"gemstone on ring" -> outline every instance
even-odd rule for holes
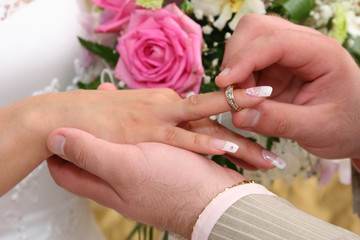
[[[228,103],[235,111],[240,111],[241,109],[236,103],[234,98],[233,89],[233,84],[232,84],[228,86],[225,91],[225,95]]]

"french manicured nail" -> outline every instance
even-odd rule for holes
[[[280,169],[284,169],[286,166],[286,162],[275,154],[269,151],[265,150],[263,150],[262,153],[262,155],[266,162],[270,163],[276,167]]]
[[[236,144],[228,141],[217,139],[212,139],[211,141],[211,145],[216,149],[225,151],[227,152],[234,153],[238,150],[239,146]]]
[[[245,91],[246,94],[250,96],[261,97],[270,97],[273,90],[274,89],[270,86],[261,86],[257,87],[247,88]]]
[[[230,68],[226,68],[224,69],[220,72],[219,76],[225,76],[229,74],[230,70]]]
[[[60,135],[56,135],[50,140],[49,147],[50,151],[55,154],[58,155],[65,156],[64,150],[64,146],[66,141],[66,138],[64,136]]]

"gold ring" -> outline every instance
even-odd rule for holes
[[[236,111],[240,111],[242,108],[239,107],[236,103],[234,98],[233,89],[234,88],[233,84],[231,85],[230,85],[226,88],[225,92],[225,96],[229,105]]]

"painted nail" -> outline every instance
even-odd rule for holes
[[[271,95],[273,88],[270,86],[261,86],[257,87],[247,88],[245,91],[246,94],[250,96],[261,97],[267,97],[271,96]]]
[[[65,156],[64,150],[64,146],[66,141],[66,138],[63,136],[61,135],[57,135],[51,138],[49,145],[49,148],[52,153],[57,154],[55,155]]]
[[[228,141],[217,139],[213,139],[211,140],[211,144],[215,149],[220,150],[222,150],[227,152],[234,153],[238,150],[239,146],[236,144]]]
[[[259,111],[255,109],[250,109],[244,117],[244,118],[241,124],[241,127],[252,127],[256,125],[259,121],[260,119],[260,115],[261,115]]]
[[[280,169],[284,169],[286,166],[286,162],[275,154],[269,151],[265,150],[263,150],[262,153],[262,155],[266,162],[270,163]]]
[[[225,76],[229,74],[230,70],[230,68],[226,68],[224,69],[220,72],[219,76]]]

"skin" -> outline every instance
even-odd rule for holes
[[[93,199],[103,205],[114,209],[127,217],[143,223],[155,226],[162,229],[166,229],[189,239],[194,225],[198,216],[211,199],[226,188],[245,180],[243,176],[232,170],[221,166],[198,154],[168,145],[157,143],[141,143],[134,145],[114,144],[95,137],[78,129],[63,128],[55,131],[50,135],[48,142],[49,149],[59,154],[48,159],[48,165],[52,176],[59,185],[76,194]],[[59,135],[67,139],[65,143],[59,143],[54,137]]]
[[[229,73],[220,75],[216,80],[220,88],[234,83],[244,88],[260,85],[268,85],[273,86],[275,93],[272,98],[232,114],[235,126],[269,135],[294,139],[307,150],[319,156],[330,158],[348,157],[359,158],[360,114],[360,73],[357,65],[348,53],[334,40],[308,28],[298,26],[276,17],[249,14],[242,18],[227,46],[223,67],[230,69]],[[201,210],[218,192],[244,179],[241,175],[219,166],[199,155],[162,144],[144,143],[133,145],[113,144],[76,129],[65,128],[56,130],[48,138],[48,148],[57,155],[48,160],[51,174],[59,185],[77,194],[94,199],[100,203],[115,209],[124,215],[139,221],[172,231],[189,239],[192,226]],[[204,106],[202,111],[217,105],[216,101]],[[254,123],[254,110],[260,114],[260,119]],[[235,99],[238,104],[244,104],[238,98],[239,92],[235,92]],[[198,104],[202,101],[188,100]]]
[[[240,21],[233,35],[226,45],[226,51],[222,68],[227,68],[231,71],[226,75],[219,75],[216,80],[218,86],[223,87],[235,83],[243,87],[248,87],[258,85],[271,85],[274,89],[273,95],[266,101],[252,109],[247,109],[233,114],[233,123],[237,127],[268,135],[293,139],[310,152],[318,156],[326,158],[360,158],[360,147],[358,139],[360,135],[360,111],[359,107],[360,101],[360,72],[358,66],[350,55],[336,40],[318,33],[312,29],[296,25],[277,17],[248,14]],[[257,123],[253,121],[255,115],[254,108],[261,117]]]
[[[31,97],[0,109],[0,151],[1,155],[0,162],[0,195],[4,194],[29,173],[45,159],[52,155],[45,145],[49,133],[59,127],[72,127],[84,130],[96,136],[111,142],[135,144],[141,142],[161,142],[199,153],[208,154],[225,154],[223,150],[215,149],[211,144],[212,139],[220,139],[234,142],[240,146],[239,151],[231,156],[235,163],[248,169],[267,168],[273,167],[264,161],[261,155],[262,147],[242,137],[235,134],[208,118],[208,116],[231,110],[222,92],[218,92],[195,96],[183,100],[173,91],[169,89],[151,89],[112,91],[105,91],[80,91],[61,93],[55,93]],[[242,102],[242,107],[249,107],[260,103],[265,99],[246,95],[243,90],[238,90],[237,99]],[[20,145],[22,151],[18,151]],[[210,104],[211,108],[206,108]]]

